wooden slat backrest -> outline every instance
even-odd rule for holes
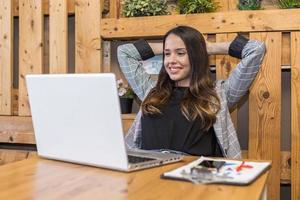
[[[95,72],[100,72],[101,61],[102,57],[101,50],[101,45],[100,30],[99,28],[101,15],[100,10],[100,0],[77,0],[75,4],[75,70],[77,73],[90,72],[90,73]]]
[[[50,49],[49,68],[50,73],[66,73],[68,70],[68,24],[67,19],[68,15],[67,10],[67,1],[63,0],[50,0],[49,3],[50,4],[49,9],[49,46]]]
[[[291,128],[292,126],[291,133],[291,156],[292,154],[291,161],[291,174],[292,196],[292,200],[300,200],[300,31],[296,32],[292,32],[291,35],[291,93],[292,96],[291,101]]]
[[[12,1],[9,0],[5,1],[0,1],[0,115],[12,115],[12,93],[13,61],[12,57],[13,51],[13,28],[12,5]]]
[[[41,74],[43,71],[43,32],[43,23],[42,5],[42,1],[28,0],[20,0],[19,3],[20,4],[19,11],[19,74],[19,107],[18,111],[19,115],[25,116],[30,115],[30,111],[26,86],[25,79],[25,75],[34,73]]]
[[[268,185],[268,198],[275,200],[280,198],[280,176],[278,176],[278,172],[280,172],[280,137],[281,105],[281,33],[275,32],[271,32],[267,33],[250,33],[251,38],[260,40],[266,42],[267,49],[263,64],[262,64],[261,69],[250,91],[249,98],[249,158],[258,159],[267,159],[272,160],[272,167],[269,178]]]

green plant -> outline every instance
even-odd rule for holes
[[[300,8],[300,0],[278,0],[278,4],[280,8],[284,9],[293,8]]]
[[[239,0],[238,9],[243,10],[257,10],[261,9],[261,0]]]
[[[123,12],[122,10],[123,16],[128,17],[148,16],[162,15],[166,15],[169,14],[168,9],[167,11],[168,8],[166,0],[125,0],[122,2],[123,6]]]
[[[126,84],[124,83],[122,79],[118,79],[117,82],[117,84],[118,94],[120,98],[134,98],[134,93],[132,89]]]
[[[184,14],[201,13],[212,12],[216,11],[219,6],[218,7],[218,3],[213,0],[178,0],[178,7],[177,7],[180,14]]]

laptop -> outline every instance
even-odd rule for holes
[[[38,155],[46,158],[88,165],[106,168],[123,171],[132,171],[157,166],[168,163],[176,162],[182,159],[181,155],[144,150],[132,149],[128,150],[125,143],[121,117],[119,100],[115,75],[111,73],[103,73],[99,74],[52,74],[26,75],[26,80],[37,148]]]

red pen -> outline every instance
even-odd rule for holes
[[[250,169],[254,167],[250,165],[245,165],[245,161],[242,161],[242,162],[236,169],[237,172],[240,172],[243,168],[247,168]]]

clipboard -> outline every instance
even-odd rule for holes
[[[206,157],[202,157],[188,164],[170,171],[166,172],[161,175],[161,178],[168,179],[187,181],[191,182],[195,184],[211,184],[213,183],[235,185],[249,185],[261,175],[271,168],[271,162],[260,162],[233,160]]]

